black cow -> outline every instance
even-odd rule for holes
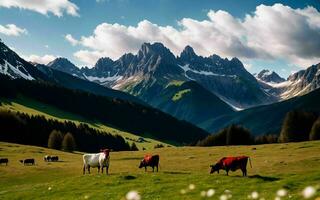
[[[21,163],[23,163],[23,165],[35,165],[35,159],[31,158],[29,159],[20,160]]]
[[[140,168],[144,167],[146,172],[147,170],[147,166],[153,167],[152,168],[154,173],[154,167],[158,168],[157,169],[157,173],[158,172],[159,160],[159,155],[155,155],[151,156],[152,155],[146,155],[142,161],[140,163],[139,168]]]
[[[57,156],[51,156],[51,161],[53,162],[57,162],[59,159],[59,157]]]
[[[7,167],[9,161],[8,158],[0,158],[0,165],[5,164],[6,164]]]

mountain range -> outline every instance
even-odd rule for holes
[[[63,63],[68,63],[63,67],[63,71],[81,78],[98,83],[106,87],[126,92],[135,96],[143,101],[180,119],[186,120],[197,125],[201,124],[209,118],[213,118],[236,111],[258,106],[271,104],[310,92],[319,87],[318,78],[318,68],[313,66],[305,70],[300,71],[292,75],[286,80],[273,71],[264,70],[255,76],[249,73],[244,67],[241,61],[237,58],[227,59],[214,54],[208,57],[203,57],[196,54],[192,47],[186,46],[179,56],[174,56],[169,49],[160,43],[144,43],[136,55],[130,53],[122,56],[117,60],[113,60],[105,57],[98,60],[94,67],[90,68],[86,67],[81,69],[68,62],[63,58],[59,58],[48,64],[49,67],[60,70]],[[173,97],[183,93],[182,97],[173,101]],[[185,88],[187,86],[194,88]],[[203,105],[207,105],[205,109]],[[194,82],[186,84],[188,82]]]
[[[226,59],[214,54],[207,57],[197,55],[191,46],[186,46],[179,56],[175,56],[170,50],[160,43],[144,43],[136,54],[127,53],[115,60],[106,57],[100,58],[92,68],[79,68],[65,58],[58,58],[46,65],[35,64],[33,65],[25,61],[1,43],[0,66],[0,72],[14,78],[23,78],[29,80],[39,80],[48,81],[70,89],[82,90],[99,95],[123,99],[140,104],[157,108],[179,119],[188,121],[211,132],[235,122],[246,124],[243,120],[232,120],[236,119],[245,119],[246,113],[254,113],[263,108],[271,108],[275,105],[286,105],[287,110],[298,108],[297,104],[287,103],[292,101],[290,98],[299,99],[301,95],[305,95],[319,88],[320,63],[290,75],[287,80],[268,70],[264,70],[255,75],[250,74],[238,58]],[[254,131],[255,135],[270,132],[267,127],[262,127],[261,131]],[[284,117],[282,116],[274,119],[266,120],[270,123],[275,120]],[[247,124],[251,129],[252,126]]]

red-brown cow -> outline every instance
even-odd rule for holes
[[[140,168],[144,167],[146,172],[147,170],[147,166],[153,167],[152,168],[154,173],[154,167],[158,168],[157,169],[157,173],[158,172],[159,160],[159,155],[155,155],[151,156],[152,155],[146,155],[142,161],[140,163],[139,168]]]
[[[235,170],[241,169],[243,176],[247,176],[247,163],[249,158],[250,165],[252,169],[251,161],[249,157],[245,156],[240,156],[236,157],[224,157],[214,165],[209,166],[211,167],[210,175],[216,171],[219,173],[220,168],[221,169],[226,171],[227,175],[230,170],[233,171],[237,171]]]

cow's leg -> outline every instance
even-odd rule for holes
[[[109,166],[107,166],[106,169],[106,175],[108,175]]]
[[[101,170],[102,175],[103,173],[104,165],[103,167],[102,165]]]
[[[247,176],[247,169],[245,167],[243,170],[243,175],[246,176]]]
[[[229,169],[226,169],[226,173],[228,173],[226,175],[228,176]]]
[[[98,168],[98,173],[100,173],[100,166],[96,167]]]
[[[86,167],[84,163],[83,168],[83,176],[85,173]]]
[[[145,173],[147,171],[147,167],[145,165]]]
[[[157,168],[157,173],[158,171],[158,165],[156,166]]]
[[[88,170],[89,175],[90,173],[90,165],[87,166]]]
[[[152,166],[153,171],[154,173],[154,166]]]

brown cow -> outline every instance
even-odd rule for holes
[[[154,173],[154,167],[158,168],[157,169],[157,173],[158,172],[159,160],[159,155],[155,155],[151,156],[152,155],[146,155],[142,161],[140,163],[139,168],[140,168],[144,167],[146,172],[147,170],[147,166],[153,167],[152,168]]]
[[[233,171],[237,171],[235,170],[241,169],[243,176],[247,176],[247,162],[249,158],[250,165],[252,169],[251,161],[249,157],[245,156],[239,156],[237,157],[224,157],[218,162],[214,165],[209,166],[211,167],[211,169],[210,174],[214,173],[216,170],[218,174],[219,172],[219,170],[222,169],[226,171],[227,175],[230,170]]]

